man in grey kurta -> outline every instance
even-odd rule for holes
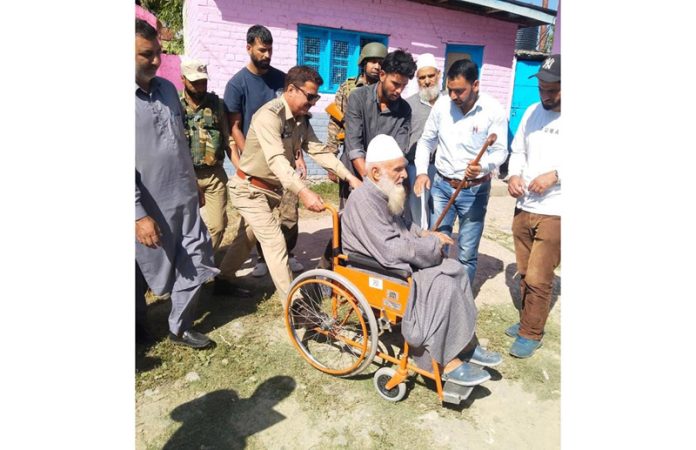
[[[155,295],[171,292],[172,309],[169,318],[170,339],[174,342],[196,348],[203,348],[213,343],[205,335],[191,330],[201,286],[219,272],[215,267],[210,236],[200,216],[197,183],[184,131],[184,115],[174,84],[154,75],[160,62],[160,48],[155,29],[142,20],[136,20],[136,81],[135,98],[136,132],[135,210],[136,230],[136,277],[142,276]],[[144,303],[144,292],[136,292],[136,303]],[[141,279],[136,286],[144,286]]]
[[[406,196],[403,183],[406,178],[406,160],[394,138],[380,134],[369,145],[366,157],[367,173],[364,184],[353,192],[347,201],[342,218],[342,245],[344,253],[355,253],[373,258],[383,267],[411,271],[413,284],[401,328],[403,336],[413,349],[412,354],[418,366],[427,370],[431,369],[431,357],[444,368],[443,379],[465,385],[477,385],[491,378],[480,366],[497,366],[502,360],[499,354],[485,350],[476,343],[475,328],[477,312],[466,271],[457,261],[443,256],[443,245],[451,243],[451,239],[443,234],[422,229],[403,214]]]

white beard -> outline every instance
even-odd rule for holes
[[[439,94],[439,89],[437,85],[434,85],[428,88],[423,88],[419,89],[419,95],[422,100],[429,103],[438,98]]]
[[[406,191],[403,185],[398,185],[390,180],[383,172],[380,179],[377,184],[378,188],[388,196],[388,209],[391,214],[399,216],[403,213],[405,207],[406,195]]]

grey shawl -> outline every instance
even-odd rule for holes
[[[389,212],[387,196],[367,178],[363,185],[354,191],[348,199],[342,218],[342,246],[345,253],[356,253],[373,258],[385,267],[411,271],[414,288],[410,292],[407,308],[402,323],[402,334],[413,350],[412,354],[418,366],[426,370],[431,370],[430,356],[443,365],[455,358],[471,340],[474,334],[477,312],[466,271],[460,263],[452,259],[441,257],[439,238],[433,235],[420,237],[421,229],[407,217],[394,215]]]

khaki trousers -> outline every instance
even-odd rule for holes
[[[204,192],[205,200],[205,204],[202,217],[210,233],[213,249],[213,251],[217,251],[222,241],[227,222],[226,208],[227,206],[227,184],[228,178],[221,163],[217,165],[208,167],[194,168],[196,175],[199,188]]]
[[[516,208],[512,227],[517,265],[517,269],[521,277],[520,286],[522,301],[522,309],[520,313],[520,328],[519,335],[527,339],[540,340],[549,314],[552,297],[554,270],[560,263],[561,251],[561,217],[557,216],[530,213]]]
[[[250,184],[248,180],[242,180],[235,175],[229,182],[229,200],[239,213],[239,223],[236,229],[236,234],[223,259],[220,268],[222,277],[229,279],[233,278],[235,273],[248,257],[256,241],[261,244],[271,277],[283,304],[286,300],[292,278],[292,274],[288,264],[288,253],[284,237],[281,228],[281,219],[273,211],[279,207],[281,200],[281,196],[272,192],[260,189]]]

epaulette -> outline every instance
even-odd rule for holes
[[[284,105],[281,99],[277,98],[270,102],[268,109],[272,112],[276,114],[280,113],[283,109]]]

